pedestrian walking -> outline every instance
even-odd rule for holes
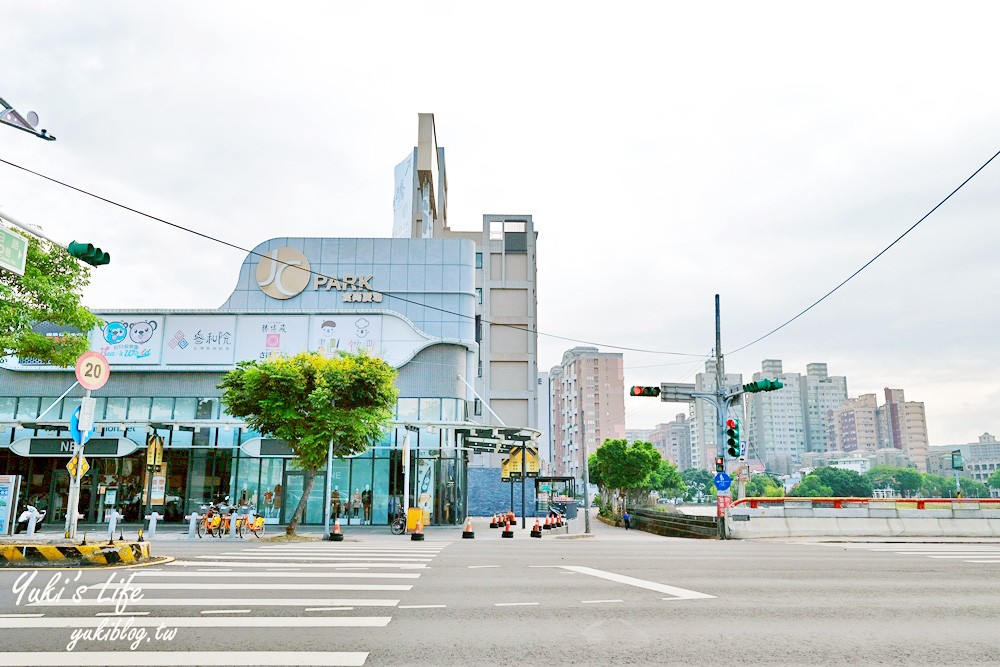
[[[627,531],[630,527],[630,515],[627,510],[626,510],[623,515],[624,525],[624,526]]]

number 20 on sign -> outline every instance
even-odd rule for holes
[[[105,356],[97,352],[90,351],[80,356],[77,361],[75,369],[76,373],[76,377],[82,387],[88,390],[96,390],[102,388],[107,381],[110,374],[110,368],[109,363]]]

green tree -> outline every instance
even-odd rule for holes
[[[923,474],[916,470],[911,468],[898,468],[895,477],[898,489],[903,497],[912,497],[918,493],[923,481]]]
[[[591,481],[600,480],[602,488],[617,490],[620,497],[624,498],[627,490],[641,487],[651,472],[657,470],[662,456],[650,443],[640,441],[629,445],[626,440],[609,440],[604,442],[587,461]]]
[[[963,498],[990,498],[988,486],[981,482],[963,477],[959,479]]]
[[[809,476],[815,476],[820,484],[831,489],[831,495],[837,497],[872,497],[872,485],[870,480],[856,471],[841,468],[829,467],[820,467],[813,470]]]
[[[818,476],[813,474],[809,474],[797,485],[790,491],[789,495],[796,497],[829,497],[835,495],[832,488],[823,484]]]
[[[684,481],[681,475],[677,470],[676,466],[670,461],[661,458],[658,468],[649,474],[642,487],[651,490],[656,490],[666,497],[675,497],[681,495],[686,488]]]
[[[911,497],[918,492],[923,482],[923,475],[918,471],[912,468],[904,468],[886,465],[877,465],[868,470],[864,475],[870,482],[873,489],[891,488],[898,492],[902,497]]]
[[[292,357],[277,357],[261,361],[241,362],[223,377],[219,387],[224,392],[222,398],[228,414],[244,419],[253,430],[287,442],[304,472],[302,495],[286,530],[288,534],[294,535],[315,481],[316,473],[325,466],[329,445],[333,443],[335,456],[341,458],[361,452],[383,435],[391,422],[398,394],[394,385],[396,370],[382,360],[362,354],[342,354],[332,359],[316,353],[303,353]]]
[[[685,494],[685,500],[693,500],[698,497],[699,492],[705,496],[711,496],[715,490],[713,482],[714,477],[709,471],[699,468],[688,468],[681,472],[681,476],[687,487],[687,491]]]
[[[24,277],[0,268],[0,356],[11,355],[36,359],[59,366],[72,366],[78,357],[89,349],[87,334],[101,324],[101,320],[80,304],[82,290],[89,284],[89,266],[73,257],[63,248],[44,240],[25,236],[28,246]],[[65,328],[58,337],[34,331],[35,324],[46,323]]]
[[[920,495],[924,497],[937,498],[950,497],[954,496],[955,486],[954,478],[950,478],[939,475],[929,474],[924,474],[922,482],[919,491]]]
[[[748,497],[781,497],[784,493],[784,489],[782,484],[766,474],[758,474],[751,477],[746,486],[746,493]]]
[[[1000,489],[1000,470],[997,470],[988,478],[987,483],[987,487],[995,489]]]

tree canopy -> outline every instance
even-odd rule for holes
[[[73,257],[63,248],[44,240],[23,235],[28,245],[25,270],[23,277],[0,268],[0,356],[10,355],[36,359],[59,366],[72,366],[80,355],[89,350],[87,334],[101,323],[100,319],[80,304],[82,290],[89,284],[89,266]],[[39,332],[34,329],[40,323],[48,323],[60,328],[60,335],[54,336]]]
[[[884,465],[875,465],[864,474],[872,484],[873,489],[891,488],[897,492],[903,497],[909,497],[915,495],[920,489],[923,479],[923,475],[915,469]]]
[[[656,470],[650,472],[641,487],[651,490],[654,490],[668,497],[681,496],[686,489],[686,484],[674,464],[670,461],[665,459],[661,459]]]
[[[649,475],[659,469],[661,456],[651,443],[639,441],[629,445],[626,440],[612,440],[608,439],[588,458],[589,480],[602,488],[618,490],[621,496],[628,489],[642,488]]]
[[[808,495],[814,497],[824,495],[835,497],[872,497],[872,484],[870,479],[852,470],[830,467],[818,467],[806,476],[790,495],[804,496]],[[796,489],[806,484],[807,493],[795,493]],[[821,489],[828,489],[830,493],[824,494],[812,492]]]
[[[228,414],[244,419],[253,430],[287,442],[305,473],[303,492],[287,531],[294,535],[318,471],[325,466],[329,445],[333,442],[335,456],[341,458],[361,452],[382,436],[392,420],[398,393],[394,385],[396,370],[384,361],[364,354],[343,353],[332,358],[316,353],[302,353],[292,357],[276,357],[261,361],[242,361],[224,376],[219,386],[223,391],[222,399]]]

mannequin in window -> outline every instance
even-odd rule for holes
[[[352,512],[354,518],[358,518],[362,503],[362,498],[361,494],[360,489],[356,488],[351,500],[351,504]]]
[[[366,483],[364,490],[361,495],[361,499],[363,510],[363,520],[366,525],[371,525],[372,497],[372,492]]]
[[[335,486],[333,491],[331,495],[332,507],[332,514],[335,519],[339,517],[341,512],[341,498],[339,490],[339,486]]]

